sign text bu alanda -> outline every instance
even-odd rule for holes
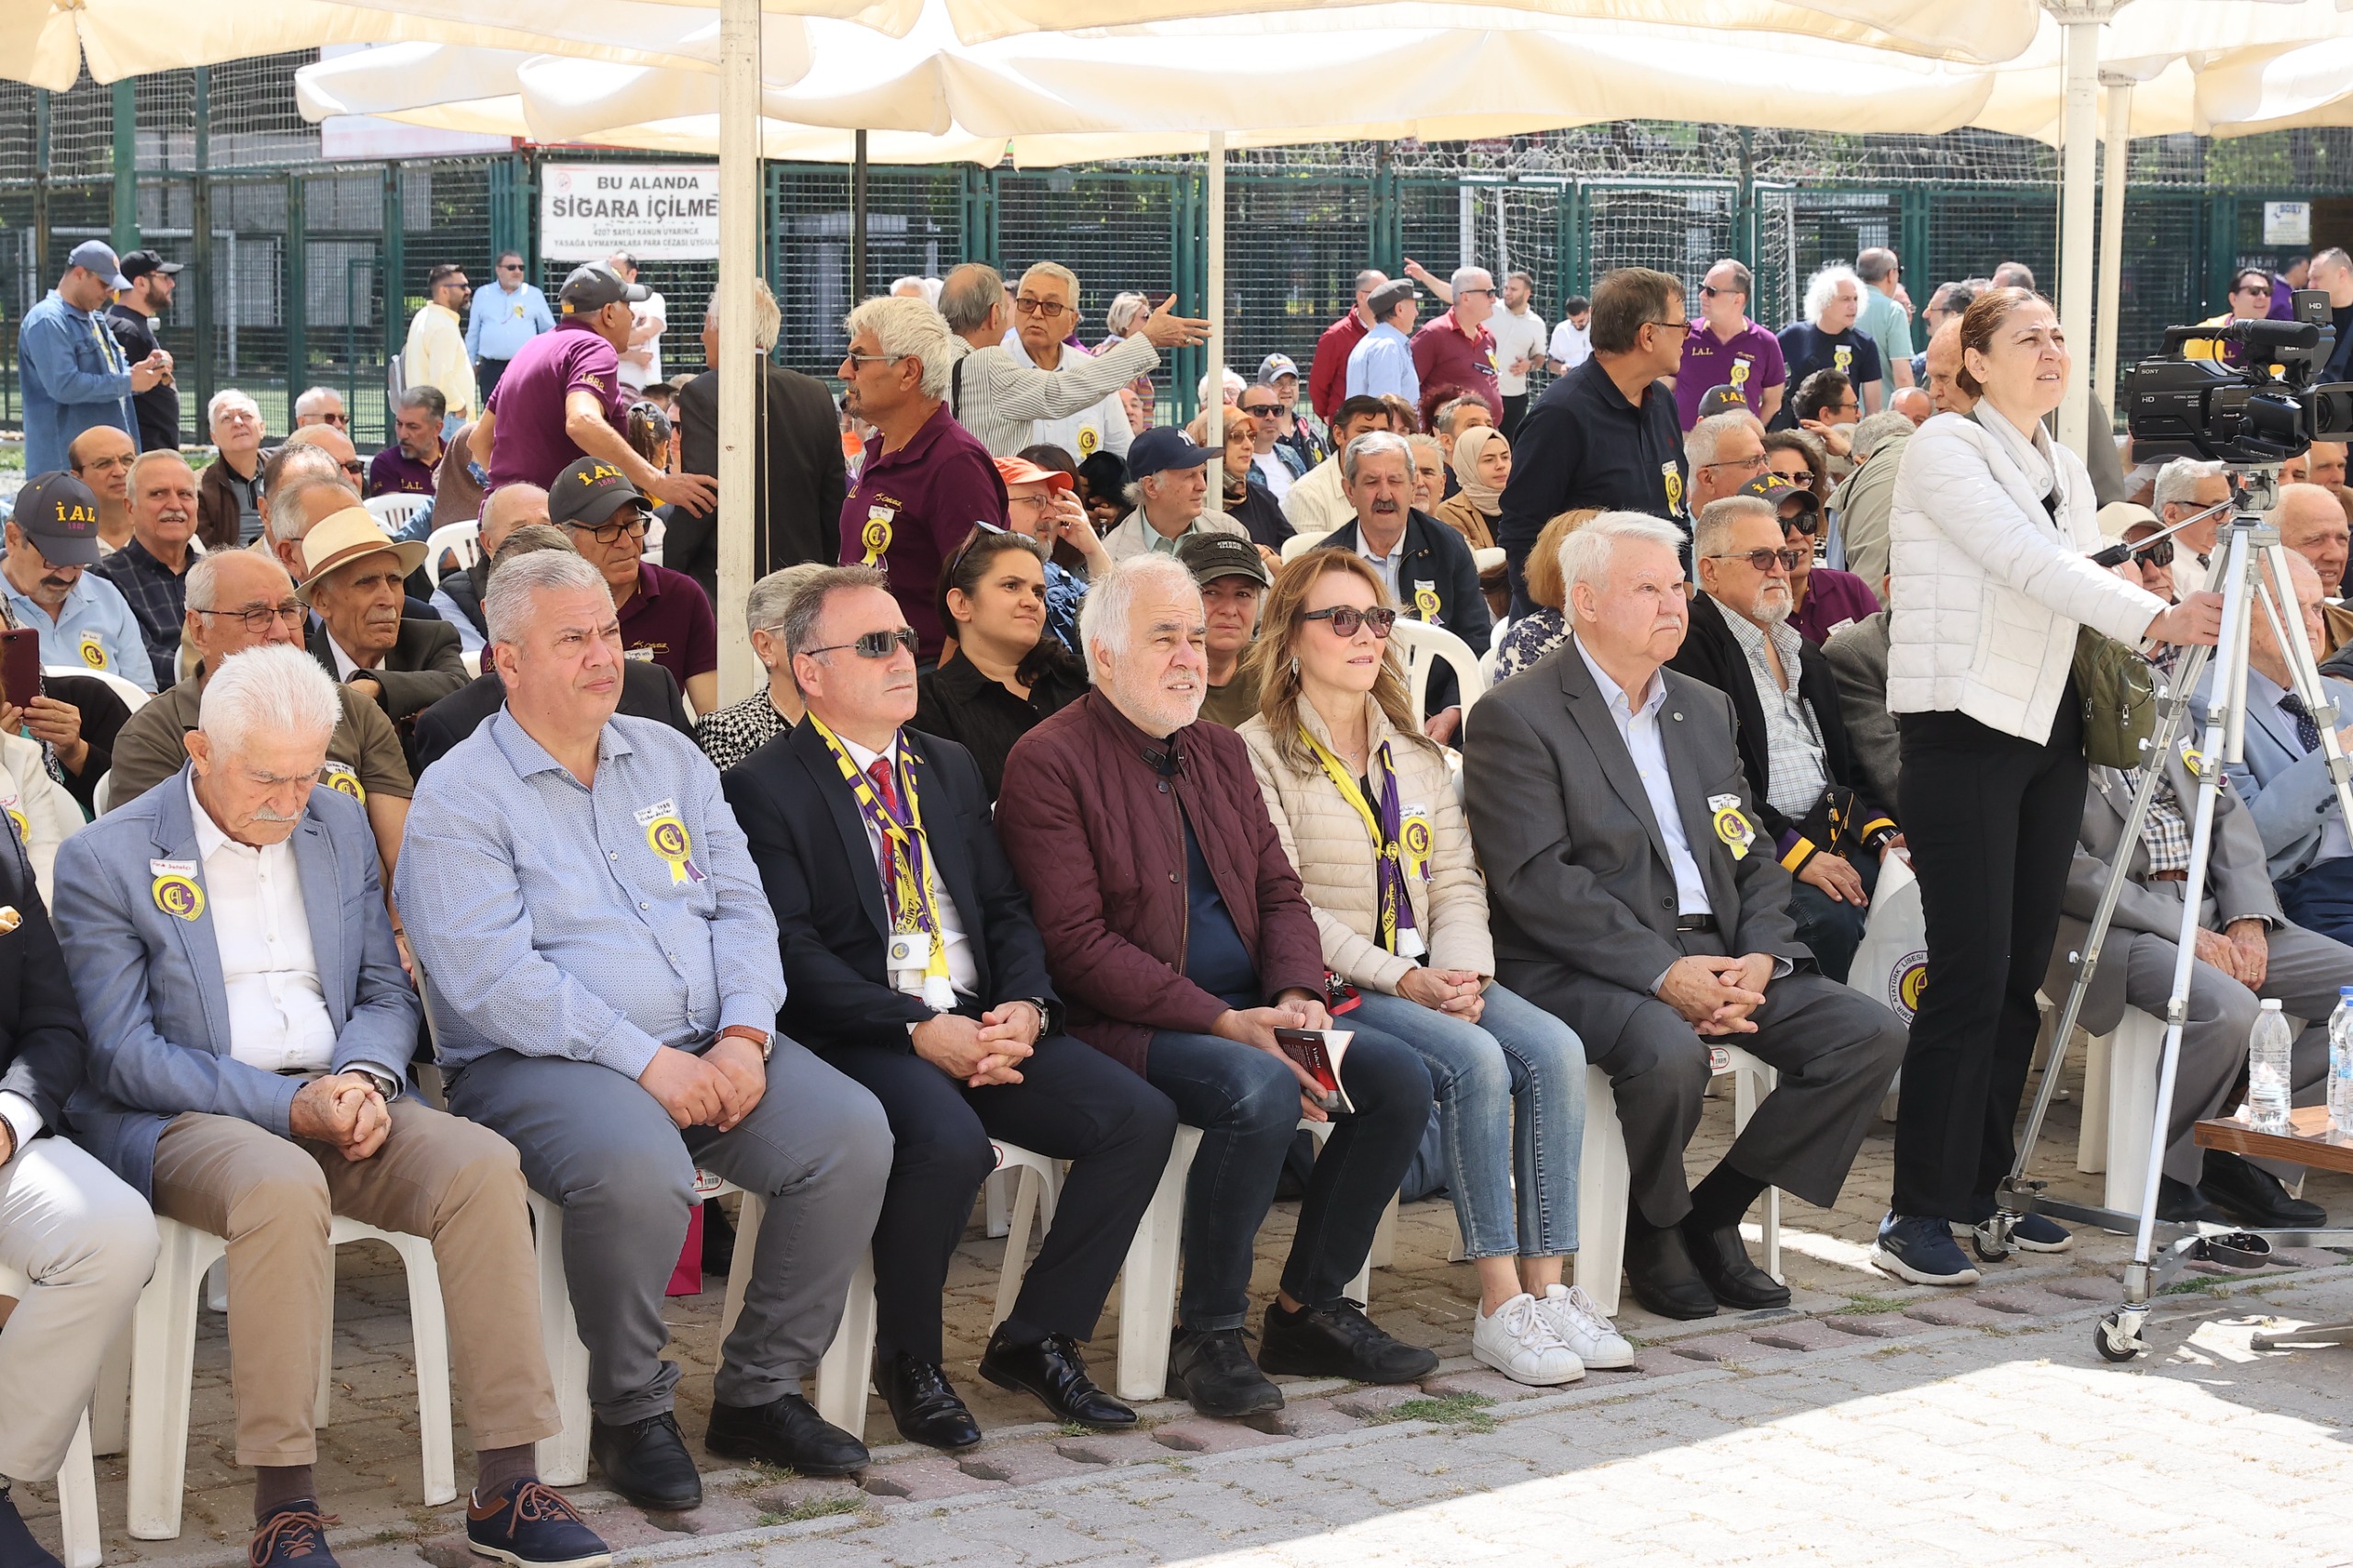
[[[627,250],[642,261],[714,259],[719,254],[719,178],[716,165],[551,164],[542,166],[540,210],[541,256],[548,260],[574,262],[608,259],[615,251]]]

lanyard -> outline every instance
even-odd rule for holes
[[[127,362],[122,357],[120,347],[95,312],[86,316],[95,339],[98,342],[101,358],[108,371],[113,374],[127,373]]]
[[[926,1004],[940,1011],[952,1010],[956,1000],[949,971],[945,942],[926,867],[926,842],[912,771],[901,747],[894,769],[895,785],[906,814],[904,820],[892,812],[827,725],[812,714],[808,719],[835,761],[867,823],[881,835],[886,850],[894,933],[923,936],[929,941],[922,991]]]
[[[1423,827],[1420,854],[1405,842],[1409,835],[1401,831],[1399,794],[1388,740],[1384,739],[1372,754],[1369,771],[1381,798],[1378,813],[1340,760],[1302,724],[1301,734],[1346,802],[1354,809],[1364,824],[1375,855],[1381,942],[1386,949],[1409,958],[1419,958],[1427,949],[1415,926],[1414,914],[1405,887],[1405,858],[1419,860],[1427,876],[1427,829]]]

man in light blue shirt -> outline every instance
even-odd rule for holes
[[[19,493],[5,531],[6,556],[0,558],[0,594],[5,594],[14,626],[39,631],[43,666],[117,675],[152,694],[156,689],[154,672],[136,617],[115,584],[85,571],[98,562],[97,504],[92,491],[70,472],[38,473]]]
[[[102,424],[122,429],[136,441],[139,434],[131,397],[152,389],[171,374],[172,358],[160,347],[136,364],[131,363],[102,316],[114,290],[130,289],[110,246],[93,239],[75,246],[57,287],[26,313],[19,329],[17,358],[21,386],[26,473],[38,474],[67,469],[69,444],[85,430]]]
[[[678,1364],[665,1359],[664,1291],[686,1237],[699,1165],[733,1182],[767,1204],[741,1316],[723,1346],[706,1447],[714,1454],[829,1476],[865,1468],[865,1446],[821,1418],[799,1392],[832,1340],[856,1267],[872,1235],[893,1153],[888,1120],[871,1094],[773,1028],[785,995],[777,924],[716,772],[689,739],[660,724],[616,715],[624,674],[619,621],[602,574],[576,554],[549,550],[509,560],[488,585],[489,655],[507,704],[432,769],[412,804],[395,891],[426,993],[452,1109],[513,1141],[533,1189],[563,1207],[567,1278],[590,1365],[591,1451],[613,1489],[644,1508],[695,1507],[701,1485],[672,1412]]]
[[[483,405],[509,361],[536,335],[553,330],[553,316],[541,291],[526,281],[525,261],[519,252],[506,251],[496,258],[496,287],[473,294],[464,340],[466,352],[474,364],[478,389]]]
[[[1375,323],[1348,355],[1346,385],[1347,396],[1401,396],[1418,408],[1421,391],[1419,377],[1413,358],[1410,339],[1417,315],[1417,297],[1411,282],[1400,279],[1374,290],[1366,301]]]

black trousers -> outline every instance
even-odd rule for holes
[[[1518,427],[1525,416],[1530,399],[1529,393],[1524,392],[1518,394],[1502,394],[1503,416],[1498,427],[1507,440],[1516,440]]]
[[[477,361],[475,369],[479,406],[485,403],[510,362],[508,359],[483,358]]]
[[[2044,976],[2084,810],[2086,778],[2079,699],[2071,678],[2047,744],[2004,733],[1956,711],[1900,715],[1900,814],[1921,891],[1928,956],[1923,993],[1903,1065],[1891,1209],[1896,1213],[1973,1223],[1991,1214],[1995,1184],[2007,1175],[2015,1154],[2014,1128],[2039,1027],[2035,994]]]
[[[995,1167],[993,1136],[1073,1164],[1040,1252],[1026,1276],[1009,1321],[1017,1329],[1088,1340],[1165,1167],[1178,1119],[1175,1105],[1134,1073],[1069,1036],[1045,1035],[1023,1066],[1023,1083],[971,1089],[912,1051],[882,1045],[823,1052],[824,1060],[872,1092],[885,1110],[896,1146],[872,1243],[876,1283],[879,1360],[903,1352],[922,1362],[941,1362],[943,1293],[950,1263],[983,1182]]]

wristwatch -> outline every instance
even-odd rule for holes
[[[773,1035],[750,1026],[738,1025],[726,1028],[720,1031],[718,1039],[722,1040],[732,1037],[745,1039],[758,1047],[764,1065],[769,1061],[773,1051]]]
[[[383,1099],[389,1103],[397,1097],[400,1086],[399,1083],[384,1074],[371,1067],[362,1065],[349,1069],[353,1074],[365,1079],[375,1086]]]

